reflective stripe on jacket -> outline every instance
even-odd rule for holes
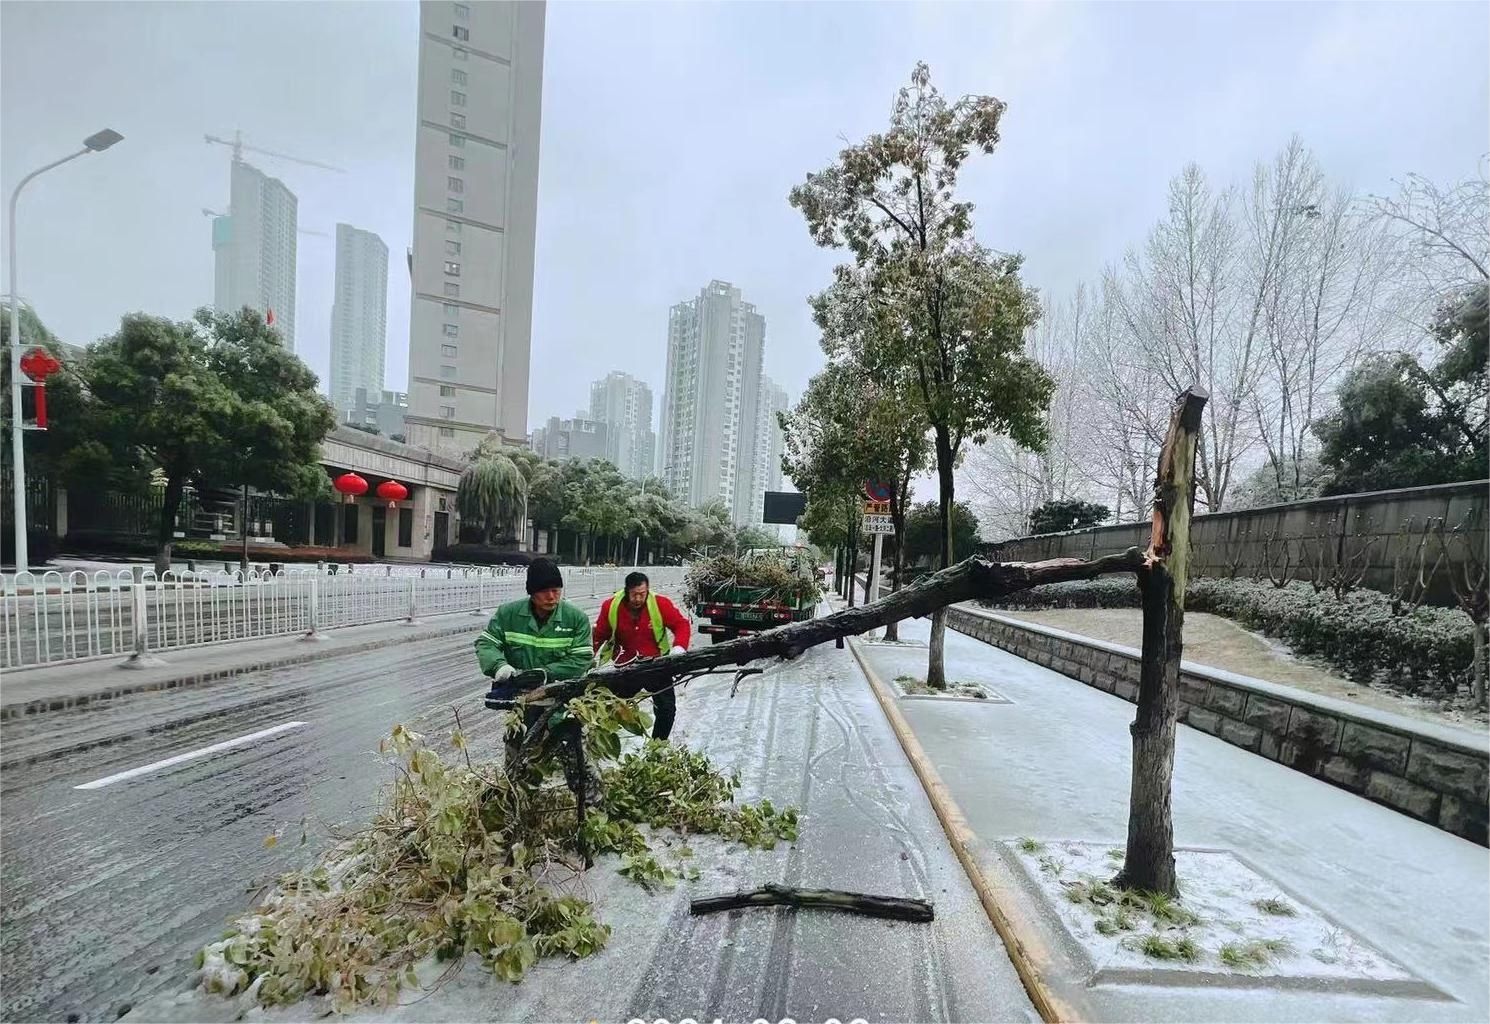
[[[563,600],[540,626],[533,613],[530,599],[524,598],[498,607],[487,626],[474,642],[481,672],[490,677],[502,664],[510,664],[517,672],[543,668],[552,680],[577,679],[588,671],[593,661],[589,620],[584,611]]]

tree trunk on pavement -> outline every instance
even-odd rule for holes
[[[1133,746],[1129,825],[1123,866],[1113,883],[1120,887],[1177,896],[1171,800],[1179,676],[1183,645],[1184,598],[1190,550],[1190,521],[1193,510],[1195,453],[1207,392],[1194,386],[1177,397],[1160,457],[1156,481],[1150,545],[1144,555],[1145,567],[1139,574],[1143,611],[1142,653],[1136,715],[1130,728]]]
[[[952,566],[955,555],[952,525],[955,490],[953,475],[953,454],[949,432],[945,426],[937,425],[934,431],[939,487],[939,503],[941,538],[941,568]],[[926,684],[932,689],[945,689],[947,685],[944,666],[945,616],[941,610],[932,616],[930,646]]]
[[[163,502],[158,526],[156,552],[154,559],[154,568],[158,577],[170,569],[175,528],[175,520],[184,488],[184,479],[174,475],[168,475],[163,496]]]
[[[891,496],[891,515],[895,533],[893,539],[895,548],[891,584],[891,593],[900,589],[904,564],[904,547],[906,502],[909,495],[909,475],[905,474],[896,484],[895,489]],[[892,621],[885,626],[884,641],[899,642],[898,623]]]

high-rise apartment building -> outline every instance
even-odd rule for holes
[[[653,400],[650,385],[622,371],[612,371],[606,377],[591,383],[590,418],[607,424],[607,448],[605,456],[629,479],[640,480],[652,475],[655,458],[655,432],[653,428]]]
[[[410,444],[469,450],[494,430],[515,446],[526,438],[545,13],[544,2],[426,0],[420,4],[420,44],[413,245],[410,256],[412,283],[407,424]]]
[[[359,388],[374,396],[383,391],[385,362],[388,248],[377,234],[338,223],[336,237],[335,296],[331,316],[330,377],[329,388],[332,401],[343,416],[354,408]]]
[[[214,307],[220,312],[235,312],[246,306],[270,316],[289,350],[295,350],[296,256],[298,203],[295,195],[280,180],[268,176],[246,162],[235,158],[231,164],[229,214],[213,218],[212,241],[215,256]]]
[[[757,484],[762,496],[755,509],[756,517],[754,521],[760,521],[763,514],[763,492],[769,490],[780,491],[783,486],[782,458],[784,451],[784,437],[777,414],[789,412],[790,401],[786,390],[768,377],[763,377],[761,411],[758,422],[757,441]]]
[[[750,509],[755,495],[755,476],[765,330],[765,320],[732,284],[715,280],[693,300],[675,305],[670,311],[667,368],[658,469],[673,495],[695,506],[722,499],[737,524],[760,520],[760,508]]]

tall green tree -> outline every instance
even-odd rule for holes
[[[926,502],[914,506],[908,511],[906,538],[907,556],[916,561],[926,560],[937,561],[941,554],[941,534],[940,509],[938,503]],[[962,560],[975,554],[979,539],[979,521],[967,502],[958,501],[953,507],[953,546],[954,560]]]
[[[869,369],[904,368],[914,376],[917,404],[931,430],[938,478],[944,565],[953,559],[954,468],[965,444],[981,444],[990,435],[1005,434],[1032,451],[1045,445],[1043,415],[1055,386],[1048,375],[1024,351],[1024,336],[1039,316],[1036,298],[1019,280],[1020,256],[994,254],[972,240],[971,203],[957,199],[957,177],[973,150],[991,155],[999,139],[999,126],[1006,104],[991,96],[967,96],[950,103],[932,85],[926,64],[916,66],[909,87],[899,91],[888,130],[841,151],[838,161],[791,190],[790,201],[803,213],[814,241],[823,246],[849,249],[854,261],[836,269],[834,286],[813,304],[820,320],[823,306],[859,307],[878,320],[875,330],[847,332],[840,340],[825,333],[825,343],[866,346],[855,361]],[[927,682],[944,688],[944,615],[934,615]]]
[[[481,530],[484,544],[494,545],[507,536],[522,515],[527,502],[527,484],[520,470],[510,457],[500,453],[480,454],[462,473],[457,486],[456,505],[463,525]]]
[[[1337,397],[1338,409],[1315,425],[1321,444],[1320,461],[1329,474],[1322,493],[1335,494],[1481,479],[1486,475],[1490,450],[1487,446],[1487,360],[1490,354],[1490,323],[1487,319],[1487,286],[1472,285],[1441,308],[1432,325],[1440,356],[1432,367],[1425,368],[1416,356],[1406,353],[1387,354],[1366,361],[1347,377]]]
[[[157,532],[155,561],[158,572],[169,567],[176,512],[188,482],[200,488],[246,486],[296,497],[315,497],[326,493],[326,476],[319,462],[319,444],[336,423],[333,408],[317,391],[317,378],[283,343],[278,333],[250,309],[227,315],[204,309],[193,320],[180,322],[138,314],[124,317],[118,332],[88,349],[80,372],[90,418],[114,453],[146,471],[157,471],[164,481],[162,510]]]
[[[1075,499],[1058,499],[1044,502],[1031,512],[1028,527],[1031,534],[1053,533],[1084,528],[1097,525],[1111,518],[1112,512],[1106,505]]]
[[[818,507],[812,510],[819,516],[827,509],[849,521],[842,544],[851,545],[864,500],[863,486],[867,480],[882,481],[890,485],[890,511],[895,530],[889,554],[893,559],[892,586],[898,588],[904,568],[904,528],[913,476],[925,468],[928,451],[927,426],[910,391],[913,385],[906,372],[896,373],[893,367],[874,374],[853,359],[842,346],[830,346],[838,350],[838,357],[814,377],[795,410],[780,417],[784,434],[783,469]],[[819,316],[826,337],[840,337],[858,322],[865,330],[873,325],[857,319],[855,309],[822,305]],[[886,639],[898,640],[898,622],[887,627]]]

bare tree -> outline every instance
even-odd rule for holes
[[[1167,410],[1151,396],[1164,392],[1158,376],[1132,338],[1122,314],[1121,283],[1116,269],[1110,267],[1104,276],[1100,298],[1081,335],[1079,353],[1079,375],[1085,436],[1080,461],[1089,477],[1113,499],[1114,522],[1141,521],[1149,516],[1152,498],[1151,468],[1162,442]]]
[[[1242,265],[1232,191],[1214,193],[1199,166],[1189,165],[1170,185],[1168,214],[1152,231],[1142,251],[1129,253],[1121,286],[1112,289],[1133,342],[1167,391],[1178,392],[1196,382],[1210,394],[1197,454],[1196,483],[1209,511],[1221,509],[1238,465],[1256,441],[1250,417],[1244,414],[1261,372],[1263,299],[1276,272],[1279,250],[1276,238],[1266,237],[1257,258]],[[1246,272],[1247,288],[1238,289],[1238,274]]]
[[[1252,393],[1251,409],[1273,479],[1273,492],[1285,501],[1312,496],[1314,481],[1306,476],[1315,444],[1312,430],[1342,378],[1364,355],[1379,350],[1392,324],[1382,303],[1385,279],[1392,268],[1391,247],[1379,218],[1362,216],[1353,197],[1343,189],[1330,190],[1316,159],[1296,136],[1270,166],[1258,165],[1244,208],[1243,244],[1252,304],[1261,310],[1257,328],[1265,347],[1259,383]]]
[[[1417,312],[1414,322],[1425,330],[1429,315],[1449,297],[1463,291],[1468,286],[1490,280],[1490,186],[1482,170],[1479,175],[1448,186],[1440,186],[1419,175],[1410,173],[1400,183],[1395,197],[1370,196],[1365,208],[1391,230],[1405,257],[1404,271],[1414,293],[1406,297],[1406,305]]]
[[[1086,441],[1079,359],[1080,338],[1092,309],[1085,286],[1080,286],[1068,302],[1047,303],[1038,326],[1027,341],[1026,354],[1039,362],[1056,386],[1044,418],[1048,444],[1044,452],[1033,452],[1007,437],[997,437],[968,453],[961,476],[979,499],[975,504],[985,541],[1027,535],[1030,514],[1044,502],[1075,497],[1092,497],[1080,459]]]

